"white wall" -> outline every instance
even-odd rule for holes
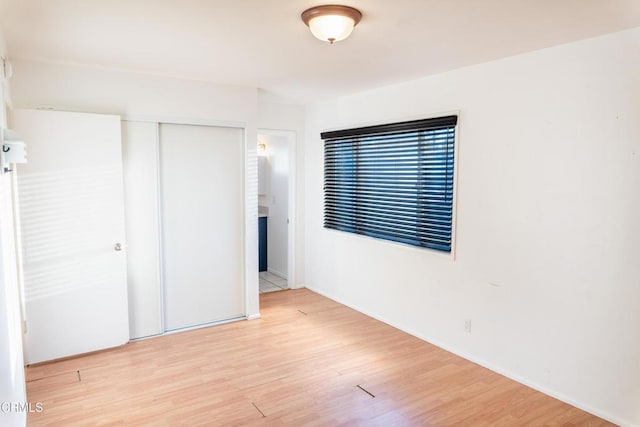
[[[470,67],[315,105],[309,108],[305,149],[306,231],[306,286],[514,378],[613,421],[640,426],[640,221],[640,28]],[[433,116],[459,109],[459,157],[457,167],[456,260],[428,251],[323,229],[323,149],[319,134],[325,130]],[[472,333],[464,333],[464,319],[472,319]]]
[[[15,247],[13,224],[11,185],[11,174],[0,174],[0,344],[0,403],[5,402],[22,403],[26,402],[25,377],[24,378],[21,318],[19,291],[16,268]],[[7,426],[16,426],[23,425],[26,421],[26,413],[13,410],[7,410],[5,405],[0,411],[0,425]]]
[[[6,127],[7,122],[6,109],[8,103],[10,99],[9,94],[9,82],[4,78],[1,67],[2,67],[2,58],[8,59],[6,52],[7,52],[5,44],[4,37],[0,28],[0,127]]]
[[[10,402],[22,404],[26,402],[25,380],[24,376],[20,304],[15,255],[15,242],[13,226],[13,205],[11,191],[12,183],[11,174],[4,174],[0,172],[0,402]],[[3,403],[4,410],[0,409],[0,425],[7,426],[21,426],[26,424],[26,412],[12,410],[8,411]],[[6,123],[5,107],[7,100],[6,82],[0,75],[0,127],[5,127]],[[0,31],[0,58],[4,56],[6,51],[3,37]]]
[[[268,250],[268,271],[286,278],[288,273],[287,259],[288,255],[288,207],[289,199],[288,195],[289,187],[289,142],[288,137],[264,135],[258,134],[259,141],[265,143],[267,147],[266,155],[268,168],[269,185],[267,187],[267,194],[259,197],[259,205],[268,207],[268,227],[267,234]]]
[[[141,116],[149,116],[174,119],[179,118],[190,120],[196,119],[245,123],[252,126],[255,121],[257,98],[257,88],[219,85],[203,82],[175,79],[101,68],[75,66],[13,59],[14,75],[11,81],[12,99],[14,106],[18,108],[43,108],[50,107],[54,109]]]

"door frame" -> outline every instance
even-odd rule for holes
[[[259,128],[257,131],[257,136],[263,135],[273,137],[283,137],[287,139],[288,143],[288,168],[289,172],[288,181],[288,202],[287,213],[289,221],[287,231],[287,279],[288,289],[297,289],[302,287],[296,279],[296,231],[297,227],[296,220],[296,196],[297,182],[296,141],[297,135],[295,131],[282,129],[271,129]],[[257,263],[254,269],[258,270]]]

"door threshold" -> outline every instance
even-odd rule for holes
[[[209,322],[187,327],[168,330],[158,334],[141,337],[130,339],[130,342],[140,341],[143,340],[160,337],[193,330],[214,326],[220,325],[228,323],[235,322],[243,320],[247,320],[247,316],[239,316],[237,317]]]

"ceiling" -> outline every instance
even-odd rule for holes
[[[299,17],[303,9],[327,2],[312,0],[0,0],[0,28],[6,39],[10,58],[82,64],[233,85],[252,86],[299,103],[343,95],[525,52],[634,27],[640,25],[640,0],[348,0],[340,3],[358,8],[365,15],[350,38],[332,46],[315,39]]]

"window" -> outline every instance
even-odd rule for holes
[[[447,252],[451,252],[455,130],[457,115],[437,118],[321,133],[324,144],[324,207],[325,211],[324,226],[328,228]]]

